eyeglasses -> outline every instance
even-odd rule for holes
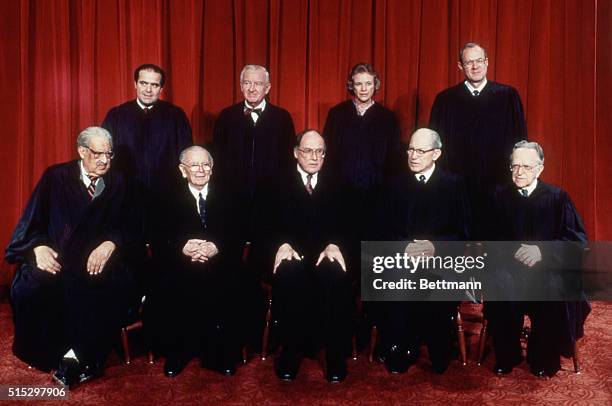
[[[511,165],[510,166],[510,170],[515,173],[517,173],[522,169],[525,173],[530,173],[536,169],[541,164],[538,164],[534,166],[526,165],[513,164]]]
[[[314,156],[318,157],[316,158],[321,158],[325,157],[325,150],[323,149],[300,148],[299,148],[296,149],[305,156],[312,158]]]
[[[407,153],[411,153],[417,156],[421,156],[425,154],[432,151],[437,148],[432,148],[427,150],[411,148],[407,148]]]
[[[105,152],[103,151],[96,151],[91,148],[87,146],[84,148],[86,148],[93,154],[93,158],[95,159],[99,159],[103,154],[106,158],[110,159],[113,159],[114,157],[114,152],[112,151]]]
[[[479,66],[483,64],[486,60],[486,58],[477,58],[479,59],[464,61],[462,61],[463,66],[468,67]]]
[[[203,171],[208,171],[212,170],[213,165],[211,163],[207,162],[202,162],[204,163],[200,163],[182,164],[182,165],[188,168],[191,172],[196,172],[201,169]]]
[[[242,85],[248,88],[249,86],[250,88],[252,84],[253,85],[258,88],[261,88],[265,86],[266,84],[265,82],[259,81],[252,82],[250,81],[241,81]]]

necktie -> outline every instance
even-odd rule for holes
[[[424,175],[420,175],[419,178],[418,182],[421,184],[425,184],[426,182],[425,183],[426,177]]]
[[[473,93],[474,96],[478,96],[479,95],[479,91],[478,90],[474,90]]]
[[[307,174],[307,181],[305,186],[307,191],[309,195],[312,195],[313,191],[312,182],[311,184],[312,174]]]
[[[199,213],[201,222],[201,224],[205,229],[206,227],[206,202],[201,193],[199,193],[198,198]]]
[[[523,197],[528,197],[528,191],[525,189],[520,189],[520,192]]]
[[[145,106],[143,109],[144,113],[147,114],[148,114],[149,111],[151,107],[149,106]]]
[[[92,200],[95,193],[97,180],[98,180],[98,177],[90,175],[87,175],[90,180],[90,183],[88,187],[87,186],[87,191],[91,199],[92,197]]]
[[[251,115],[249,114],[254,113],[258,115],[258,116],[261,115],[262,111],[262,109],[260,108],[250,108],[246,107],[244,110],[244,114],[247,115]]]

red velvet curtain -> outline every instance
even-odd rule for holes
[[[359,61],[371,61],[382,77],[383,86],[376,99],[396,111],[406,140],[415,126],[426,124],[435,93],[462,79],[456,65],[458,48],[469,39],[486,45],[489,55],[489,78],[515,86],[524,101],[530,137],[542,144],[547,154],[544,179],[568,189],[584,219],[591,239],[612,240],[612,213],[608,206],[612,196],[612,151],[610,105],[612,61],[612,5],[610,0],[143,0],[22,0],[0,2],[0,63],[2,143],[0,154],[3,165],[0,187],[0,245],[5,247],[33,186],[46,166],[75,157],[75,137],[81,128],[100,123],[109,107],[134,97],[132,70],[142,62],[160,63],[170,75],[163,96],[183,108],[191,120],[196,141],[209,141],[216,116],[222,108],[240,99],[237,74],[246,62],[269,66],[272,83],[270,100],[290,110],[298,130],[307,126],[322,128],[329,107],[348,97],[344,85],[348,68]],[[9,281],[10,268],[4,263],[0,269],[0,283]]]

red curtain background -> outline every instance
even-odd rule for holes
[[[426,124],[435,94],[462,79],[456,65],[458,48],[465,42],[472,39],[488,47],[489,78],[517,87],[523,99],[530,137],[542,144],[547,155],[543,178],[568,190],[584,219],[591,239],[612,240],[612,165],[611,114],[608,99],[612,91],[612,2],[608,0],[133,0],[24,0],[0,2],[0,122],[2,126],[0,193],[0,246],[5,247],[34,184],[47,166],[74,158],[76,134],[87,125],[99,125],[110,107],[134,97],[132,74],[134,67],[147,61],[162,65],[170,75],[163,97],[182,107],[190,118],[196,142],[209,141],[215,119],[220,110],[240,99],[238,75],[244,63],[256,63],[269,67],[272,82],[271,101],[290,110],[298,130],[308,126],[322,128],[329,108],[347,97],[344,85],[349,68],[358,61],[371,61],[382,77],[382,89],[375,98],[395,111],[400,120],[405,140],[417,125]],[[0,269],[0,284],[9,282],[12,270],[4,262]]]

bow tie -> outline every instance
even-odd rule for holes
[[[245,115],[249,115],[252,113],[254,113],[258,115],[258,116],[261,115],[261,114],[263,110],[262,108],[253,108],[245,107],[244,112]]]

